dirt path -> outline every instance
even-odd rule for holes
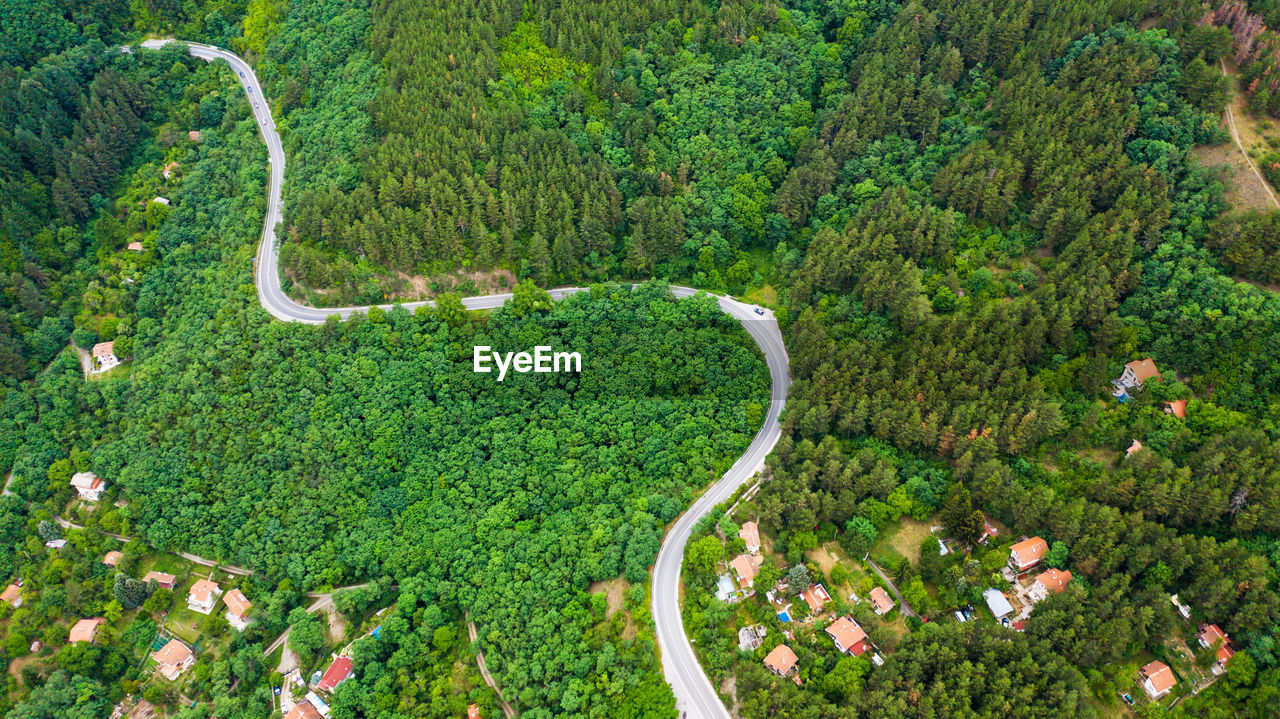
[[[898,602],[900,611],[904,616],[914,616],[918,618],[920,617],[907,602],[902,597],[894,582],[868,557],[867,563],[887,585],[890,591]]]
[[[505,716],[509,719],[514,719],[516,713],[513,707],[506,701],[502,698],[502,694],[489,672],[486,665],[483,653],[477,650],[477,665],[485,683],[497,693],[499,698],[501,707]],[[468,621],[467,627],[470,639],[473,643],[477,638],[477,631],[473,622]]]
[[[186,552],[181,552],[177,555],[198,565],[211,568],[215,567],[232,575],[247,576],[254,574],[252,570],[232,565],[227,565]],[[84,529],[84,526],[76,524],[55,514],[54,520],[65,529]],[[113,532],[103,532],[104,534],[124,544],[131,540],[127,537]]]
[[[1245,161],[1260,185],[1265,191],[1273,206],[1280,209],[1280,203],[1271,187],[1250,157],[1241,140],[1235,119],[1235,112],[1233,107],[1239,100],[1242,104],[1243,95],[1238,91],[1236,75],[1229,72],[1224,61],[1220,58],[1220,66],[1224,75],[1231,79],[1232,85],[1231,97],[1226,104],[1226,115],[1229,127],[1234,141]]]

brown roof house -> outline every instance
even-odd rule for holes
[[[102,563],[107,566],[116,567],[123,558],[123,553],[117,550],[113,550],[106,553],[103,558]]]
[[[146,573],[141,581],[146,582],[155,581],[159,587],[171,590],[176,586],[176,578],[174,575],[153,570]]]
[[[90,375],[104,372],[120,364],[120,360],[114,353],[114,341],[98,343],[94,345],[91,351],[93,362],[93,367],[90,371]]]
[[[200,579],[190,587],[187,600],[188,606],[192,611],[207,615],[211,613],[216,603],[216,598],[223,593],[217,583],[207,579]]]
[[[195,658],[191,649],[177,639],[169,639],[171,640],[151,656],[157,662],[160,673],[170,680],[174,680],[194,664]]]
[[[311,704],[308,700],[304,699],[293,706],[289,713],[285,715],[284,719],[324,719],[324,715]]]
[[[226,618],[231,627],[243,632],[252,621],[248,615],[251,604],[247,598],[240,589],[233,589],[224,596],[223,600],[227,607]]]
[[[747,522],[742,525],[739,530],[738,535],[744,542],[746,546],[746,551],[750,554],[756,554],[760,549],[760,538],[757,522]]]
[[[866,632],[854,621],[848,617],[841,617],[826,628],[826,632],[832,639],[838,651],[858,656],[868,651],[870,647]]]
[[[1165,411],[1179,419],[1185,419],[1186,413],[1187,400],[1183,399],[1178,400],[1165,403]]]
[[[74,644],[80,642],[93,642],[95,638],[98,627],[106,623],[105,618],[99,617],[94,618],[88,618],[77,621],[70,631],[69,636],[69,643]]]
[[[10,605],[14,608],[22,607],[23,599],[21,595],[20,588],[15,584],[9,584],[0,595],[0,600]]]
[[[778,644],[765,658],[763,662],[772,672],[781,677],[786,677],[797,669],[798,657],[790,647],[784,644]]]
[[[1162,662],[1158,661],[1153,661],[1141,669],[1141,674],[1143,678],[1143,690],[1153,699],[1158,699],[1169,692],[1177,682],[1170,667]]]
[[[1209,624],[1201,627],[1198,637],[1199,644],[1204,648],[1212,649],[1217,645],[1216,662],[1211,670],[1216,675],[1225,672],[1227,663],[1236,652],[1231,648],[1229,637],[1215,624]]]
[[[821,584],[811,584],[810,587],[803,591],[800,596],[809,606],[813,614],[819,614],[823,609],[825,605],[831,598],[825,589]]]
[[[179,169],[180,165],[178,162],[174,161],[166,164],[162,171],[162,175],[164,179],[170,179],[172,176],[175,170]]]
[[[1022,572],[1038,564],[1041,559],[1048,549],[1047,541],[1037,536],[1022,541],[1012,546],[1008,563],[1009,567],[1018,572]]]
[[[1042,601],[1050,594],[1055,594],[1063,590],[1073,577],[1070,571],[1060,571],[1056,569],[1050,569],[1035,578],[1028,590],[1028,595],[1034,603]]]
[[[93,472],[87,471],[74,474],[69,483],[77,492],[79,498],[86,501],[98,501],[106,488],[105,482]]]
[[[887,613],[895,607],[895,603],[884,588],[876,586],[870,591],[869,596],[874,610],[877,615],[882,615]]]
[[[763,561],[761,557],[741,554],[729,562],[730,567],[734,570],[738,578],[739,584],[743,589],[748,589],[752,587],[754,579]]]
[[[1127,363],[1121,376],[1112,382],[1114,388],[1113,395],[1124,402],[1130,398],[1131,391],[1141,389],[1144,382],[1152,378],[1161,379],[1160,374],[1153,359],[1149,358],[1138,361]]]

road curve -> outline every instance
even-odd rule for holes
[[[765,459],[781,435],[779,420],[790,382],[787,352],[773,313],[726,296],[717,296],[721,309],[740,321],[764,354],[771,376],[771,403],[763,424],[747,449],[734,465],[675,522],[660,548],[653,572],[652,607],[664,674],[675,694],[678,710],[689,719],[728,719],[729,713],[699,665],[683,627],[678,598],[681,566],[686,545],[695,523],[763,468]],[[245,91],[269,156],[270,171],[267,212],[255,261],[255,277],[259,302],[276,319],[320,325],[333,314],[345,319],[356,313],[368,312],[369,306],[314,308],[296,303],[281,290],[276,229],[282,218],[282,188],[285,165],[283,147],[268,105],[253,69],[236,54],[208,45],[186,42],[190,55],[209,61],[222,59],[232,67]],[[463,305],[472,310],[498,308],[511,298],[511,293],[464,298]],[[588,288],[572,287],[548,290],[553,299],[558,300]],[[689,297],[699,292],[691,287],[672,286],[675,297]],[[144,48],[160,48],[174,40],[151,40],[141,43]],[[408,309],[435,304],[430,301],[401,304]],[[378,305],[389,310],[395,305]]]

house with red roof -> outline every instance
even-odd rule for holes
[[[1227,663],[1236,652],[1231,648],[1229,638],[1217,624],[1208,624],[1202,626],[1198,635],[1198,641],[1202,648],[1213,650],[1216,646],[1216,662],[1212,669],[1214,674],[1220,674],[1225,672]]]
[[[781,677],[787,676],[797,669],[798,657],[790,647],[784,644],[778,644],[765,658],[763,662],[772,672]]]
[[[832,639],[838,651],[856,656],[860,656],[869,650],[870,646],[866,632],[854,621],[846,616],[837,619],[824,630]]]
[[[1048,549],[1047,541],[1037,536],[1015,543],[1011,548],[1008,563],[1009,567],[1020,573],[1038,564]]]
[[[1141,672],[1143,689],[1153,700],[1165,696],[1176,685],[1177,681],[1170,667],[1162,662],[1158,661],[1153,661],[1142,668]]]
[[[830,601],[831,597],[821,584],[811,584],[809,588],[801,592],[800,596],[809,606],[812,614],[817,615],[822,611],[826,603]]]
[[[886,614],[896,606],[892,599],[884,588],[877,586],[870,591],[869,596],[874,612],[878,615]]]
[[[353,664],[351,658],[346,656],[338,656],[324,673],[317,686],[319,691],[332,692],[338,686],[352,676]]]
[[[76,491],[79,498],[86,501],[98,501],[106,488],[105,482],[97,475],[90,471],[75,473],[70,480],[70,484]]]
[[[1037,603],[1046,599],[1049,594],[1055,594],[1063,590],[1072,578],[1071,572],[1065,570],[1049,569],[1034,579],[1027,591],[1028,595],[1033,602]]]
[[[760,549],[760,539],[758,525],[756,522],[746,522],[739,529],[738,535],[744,542],[747,553],[755,555]]]

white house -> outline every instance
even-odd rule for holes
[[[1153,661],[1142,668],[1143,686],[1144,690],[1153,700],[1161,697],[1168,693],[1177,682],[1170,667],[1162,662],[1158,661]]]
[[[1014,612],[1013,608],[1005,595],[1000,590],[993,588],[989,588],[982,594],[990,610],[997,620]]]
[[[224,596],[223,600],[227,607],[226,618],[229,624],[238,631],[243,631],[252,621],[248,615],[251,604],[247,598],[240,589],[233,589]]]
[[[70,480],[70,486],[75,488],[80,499],[87,501],[98,501],[105,490],[106,486],[104,481],[94,473],[90,471],[76,473]]]
[[[206,579],[201,579],[194,583],[189,590],[187,602],[190,609],[203,614],[210,614],[215,604],[217,596],[221,595],[222,591],[216,583]]]
[[[715,597],[722,602],[728,602],[729,600],[737,590],[731,577],[727,574],[721,574],[718,579],[717,586],[715,593]]]
[[[168,679],[174,680],[195,663],[195,658],[191,649],[177,639],[172,639],[151,657],[157,662],[159,671]]]
[[[1145,381],[1152,378],[1161,379],[1160,374],[1153,359],[1149,358],[1138,361],[1127,363],[1121,376],[1111,382],[1114,388],[1113,395],[1123,400],[1127,400],[1130,394],[1130,390],[1141,389]]]
[[[758,526],[757,522],[746,522],[740,527],[738,535],[744,541],[746,550],[750,554],[756,554],[760,549],[760,540]]]
[[[91,350],[93,361],[93,367],[90,371],[91,375],[104,372],[120,364],[120,360],[114,353],[114,341],[95,344]]]

